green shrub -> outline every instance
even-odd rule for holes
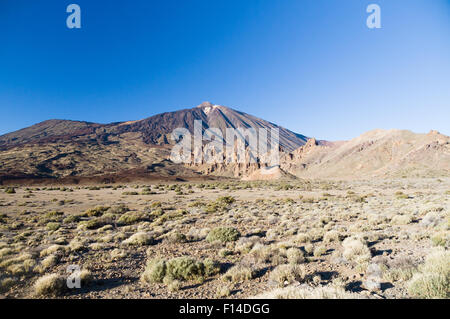
[[[167,240],[172,243],[183,243],[187,242],[187,239],[185,235],[177,231],[173,232],[171,232],[171,233],[167,235]]]
[[[409,199],[409,196],[400,191],[399,191],[395,193],[395,195],[397,198],[398,199]]]
[[[134,234],[122,243],[129,245],[133,245],[142,246],[152,244],[154,241],[154,237],[149,234],[145,232],[139,232]]]
[[[162,207],[162,203],[158,201],[156,201],[152,203],[151,206],[153,208],[158,208]]]
[[[236,241],[241,236],[239,232],[239,231],[232,227],[217,227],[210,231],[206,238],[207,241],[210,242],[220,241],[221,242],[229,242]]]
[[[236,201],[233,197],[229,196],[225,196],[217,198],[215,201],[210,202],[206,205],[205,210],[206,212],[211,213],[223,211],[227,210],[230,204],[231,204]]]
[[[51,222],[47,223],[47,229],[51,231],[55,231],[59,229],[61,225],[59,224],[61,223],[54,222]]]
[[[203,263],[189,257],[180,257],[172,259],[167,262],[167,275],[171,278],[181,280],[194,280],[205,275],[204,270],[205,268]]]
[[[120,205],[111,207],[110,209],[109,207],[108,213],[115,214],[123,214],[129,211],[129,209],[126,205],[122,204]]]
[[[433,299],[437,298],[446,299],[450,298],[450,251],[445,250],[443,247],[439,247],[427,256],[423,265],[419,266],[419,273],[414,274],[408,285],[408,291],[411,296],[420,298]]]
[[[85,223],[87,229],[96,229],[101,227],[105,224],[103,219],[101,218],[94,218],[84,222],[84,225]]]
[[[149,190],[151,189],[145,188],[146,189],[142,190],[141,195],[151,195],[156,194],[156,192]]]
[[[127,192],[123,192],[122,195],[139,195],[139,193],[135,191],[125,191]]]
[[[160,259],[153,259],[148,262],[145,270],[141,277],[142,280],[146,282],[159,282],[177,280],[195,280],[199,281],[206,277],[213,275],[219,272],[219,265],[214,261],[207,259],[202,262],[189,257],[177,257],[179,258],[174,258],[167,261]]]
[[[118,225],[130,225],[135,223],[141,221],[143,217],[142,214],[141,214],[137,212],[128,212],[120,216],[120,217],[117,221]]]
[[[5,193],[10,194],[15,194],[16,192],[14,187],[8,187],[5,189]]]
[[[221,202],[227,204],[227,205],[231,204],[235,202],[235,198],[234,198],[231,196],[222,196],[217,199],[217,202]]]
[[[161,283],[166,275],[166,270],[167,268],[166,261],[162,259],[152,259],[147,262],[146,268],[144,272],[141,277],[142,280],[146,282],[151,283],[157,282]]]
[[[98,217],[102,215],[103,215],[103,213],[109,209],[109,207],[99,206],[94,208],[93,208],[86,211],[84,215],[88,217]]]
[[[67,224],[70,223],[78,222],[80,219],[80,217],[76,215],[70,215],[65,218],[64,217],[63,223]]]
[[[431,238],[431,240],[434,246],[439,246],[446,247],[448,242],[450,241],[449,239],[450,237],[448,232],[441,232],[434,234]]]
[[[52,212],[47,212],[44,216],[45,219],[50,220],[56,220],[60,218],[60,217],[64,215],[64,213],[62,212],[54,211],[50,211]]]

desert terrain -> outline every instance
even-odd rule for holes
[[[450,271],[449,237],[450,178],[443,177],[354,180],[297,179],[286,181],[250,181],[228,180],[200,182],[166,182],[120,184],[0,186],[0,295],[5,298],[380,298],[448,298]],[[78,265],[81,269],[81,288],[68,289],[66,283],[68,265]]]
[[[449,230],[450,168],[450,137],[432,130],[428,133],[416,133],[405,130],[373,130],[347,141],[324,141],[296,133],[272,123],[227,107],[205,102],[197,107],[159,114],[142,120],[104,124],[63,120],[50,120],[0,136],[0,294],[5,298],[448,298],[450,278]],[[258,158],[257,163],[207,162],[177,163],[171,160],[171,151],[177,141],[171,139],[172,131],[181,127],[193,134],[196,121],[200,121],[203,135],[211,128],[222,130],[254,127],[279,131],[279,165],[269,165]],[[72,281],[75,267],[80,288],[70,288]],[[207,153],[208,145],[204,140],[197,151]],[[245,143],[246,157],[251,146]],[[266,140],[268,150],[272,142]]]

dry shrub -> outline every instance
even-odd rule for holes
[[[349,237],[344,240],[342,244],[344,249],[343,256],[346,260],[355,262],[358,264],[368,263],[371,258],[371,254],[369,249],[364,241],[358,238],[354,237]]]
[[[300,282],[304,280],[306,276],[306,269],[304,265],[296,265],[287,264],[283,265],[278,265],[270,274],[270,280],[272,280],[278,284],[281,287],[291,284],[295,282]]]
[[[253,267],[240,264],[239,264],[230,268],[222,277],[224,281],[238,282],[242,282],[244,281],[253,279],[256,275],[256,271]]]
[[[37,280],[34,286],[34,291],[36,295],[41,296],[57,296],[61,294],[65,291],[66,285],[64,278],[58,274],[49,274],[42,277]]]
[[[365,298],[364,296],[356,293],[347,292],[343,288],[331,286],[325,286],[313,287],[305,285],[301,285],[297,286],[290,286],[283,288],[279,288],[253,297],[253,299],[361,299]]]
[[[408,285],[408,291],[411,296],[421,298],[432,299],[439,298],[446,299],[450,298],[450,252],[441,247],[437,248],[427,256],[423,265],[419,266],[419,273],[414,274]]]
[[[123,240],[123,244],[127,245],[131,245],[140,246],[149,245],[153,243],[154,239],[152,235],[146,232],[139,232],[134,234],[124,241]]]

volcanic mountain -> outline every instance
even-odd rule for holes
[[[403,177],[431,177],[450,176],[450,138],[435,131],[425,134],[418,134],[404,130],[374,130],[348,141],[333,142],[319,141],[294,132],[248,114],[206,102],[194,108],[160,114],[141,120],[103,124],[64,120],[49,120],[0,137],[0,184],[29,183],[72,183],[89,182],[98,183],[127,182],[145,180],[188,180],[232,177],[247,180],[263,180],[303,178],[350,178],[355,179]],[[185,128],[194,133],[194,120],[202,120],[202,131],[208,128],[220,128],[224,137],[226,128],[265,128],[269,133],[273,127],[279,129],[280,165],[275,167],[257,163],[176,164],[169,159],[174,142],[170,136],[175,128]]]
[[[43,179],[47,180],[56,179],[61,181],[76,182],[83,180],[103,181],[107,182],[128,179],[150,178],[159,179],[192,178],[199,177],[201,173],[193,167],[175,164],[168,160],[171,146],[174,142],[170,137],[175,128],[186,128],[193,134],[195,120],[201,120],[203,131],[208,128],[219,128],[225,137],[225,128],[265,128],[269,133],[272,128],[279,128],[279,140],[281,150],[290,152],[305,144],[308,138],[251,115],[225,107],[205,102],[197,107],[159,114],[142,120],[103,124],[64,120],[48,120],[0,137],[0,181],[13,180],[17,181]]]

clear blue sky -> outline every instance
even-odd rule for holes
[[[450,136],[450,0],[259,0],[170,0],[150,1],[51,0],[41,1],[17,0],[0,0],[0,135],[51,118],[82,120],[102,123],[140,119],[162,112],[194,106],[207,101],[232,107],[276,123],[302,134],[328,140],[348,139],[375,128],[397,128],[423,132],[436,129]],[[382,12],[382,29],[372,31],[366,27],[366,6],[371,3],[380,4]],[[66,6],[71,3],[80,4],[82,11],[82,30],[71,30],[66,27]]]

